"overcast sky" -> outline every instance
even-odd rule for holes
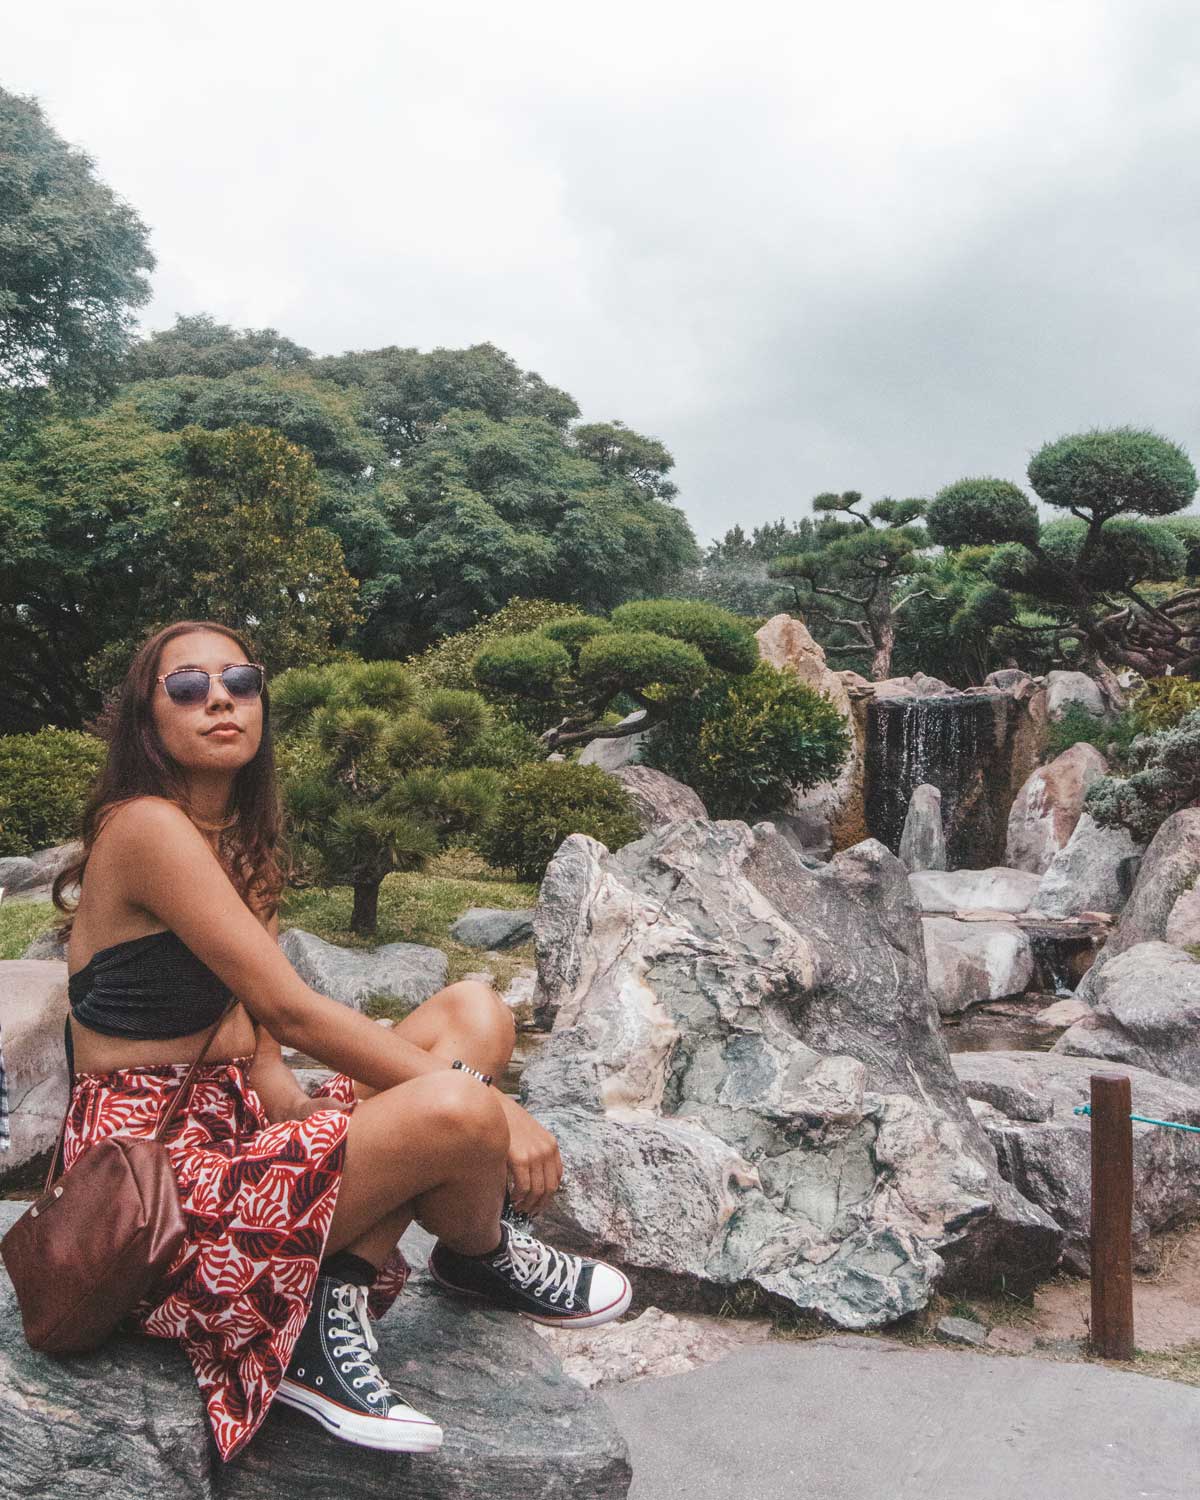
[[[704,4],[660,0],[534,3],[208,0],[58,0],[0,21],[0,85],[40,97],[58,131],[93,154],[102,175],[150,224],[158,262],[148,328],[200,310],[240,326],[273,326],[321,353],[391,344],[460,346],[488,339],[577,398],[588,420],[618,418],[665,441],[676,456],[682,503],[702,539],[732,526],[804,514],[815,492],[856,487],[871,496],[927,494],[968,473],[1023,479],[1030,451],[1065,431],[1124,422],[1156,427],[1200,457],[1197,316],[1200,287],[1200,9],[1193,0],[937,0]]]

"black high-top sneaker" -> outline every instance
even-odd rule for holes
[[[491,1256],[469,1256],[456,1253],[439,1240],[429,1257],[429,1272],[442,1288],[459,1295],[480,1297],[497,1306],[511,1309],[547,1326],[593,1327],[614,1320],[627,1310],[632,1294],[629,1282],[619,1270],[603,1262],[559,1251],[528,1233],[516,1229],[508,1216],[501,1220],[501,1244]]]
[[[387,1384],[373,1357],[378,1348],[367,1314],[367,1288],[326,1275],[319,1275],[310,1314],[296,1344],[288,1370],[277,1391],[276,1399],[313,1417],[335,1435],[358,1445],[393,1451],[424,1453],[436,1451],[444,1441],[441,1427],[408,1404]]]

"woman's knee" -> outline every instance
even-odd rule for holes
[[[485,983],[473,980],[461,980],[447,987],[437,997],[443,1006],[448,1020],[456,1031],[476,1037],[492,1051],[502,1053],[506,1061],[515,1045],[516,1031],[512,1013],[493,989]]]
[[[506,1157],[509,1143],[507,1120],[495,1090],[476,1079],[458,1072],[438,1071],[401,1087],[409,1097],[403,1101],[411,1132],[413,1105],[417,1106],[417,1128],[424,1134],[476,1153]]]

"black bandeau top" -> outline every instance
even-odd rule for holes
[[[221,1015],[232,998],[232,991],[169,929],[119,943],[97,951],[84,967],[68,979],[71,1014],[83,1025],[103,1035],[143,1040],[172,1039],[208,1029]]]

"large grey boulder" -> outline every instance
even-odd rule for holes
[[[1119,913],[1124,906],[1129,893],[1124,874],[1142,852],[1142,847],[1125,828],[1100,828],[1088,813],[1083,813],[1066,846],[1056,854],[1043,875],[1033,902],[1035,908],[1050,917],[1067,918],[1086,912]]]
[[[1168,817],[1159,828],[1142,859],[1132,893],[1122,911],[1117,925],[1080,988],[1080,997],[1089,1001],[1105,966],[1121,953],[1141,943],[1164,940],[1172,912],[1182,894],[1194,888],[1200,875],[1200,808],[1187,808]]]
[[[1007,830],[1005,862],[1008,867],[1044,874],[1057,854],[1066,847],[1082,814],[1087,790],[1095,780],[1107,772],[1107,761],[1092,745],[1081,742],[1072,746],[1046,765],[1037,768],[1021,787],[1010,811]]]
[[[915,788],[911,795],[899,846],[899,858],[910,871],[944,871],[947,867],[947,854],[942,812],[942,794],[935,786],[923,784]]]
[[[501,951],[528,941],[532,938],[533,909],[511,909],[469,908],[450,928],[450,937],[465,946],[493,951]]]
[[[1039,1204],[1067,1233],[1065,1257],[1075,1268],[1087,1271],[1090,1229],[1090,1121],[1073,1113],[1074,1107],[1089,1103],[1091,1073],[1111,1069],[1111,1064],[1091,1058],[1032,1052],[991,1051],[954,1053],[952,1063],[997,1154],[1002,1174],[1027,1198]],[[1200,1210],[1200,1174],[1196,1169],[1196,1135],[1134,1124],[1134,1241],[1139,1258],[1144,1257],[1148,1235]],[[1130,1075],[1134,1112],[1200,1126],[1200,1090],[1141,1070],[1121,1069]]]
[[[1099,684],[1084,672],[1056,670],[1047,674],[1047,709],[1050,720],[1059,720],[1070,707],[1080,707],[1093,719],[1102,720],[1110,716],[1110,710]]]
[[[956,1015],[974,1004],[1023,994],[1031,987],[1035,972],[1034,956],[1028,934],[1014,922],[966,922],[943,916],[925,917],[922,922],[929,987],[941,1015]]]
[[[58,926],[47,929],[37,936],[24,950],[20,957],[27,960],[40,959],[60,960],[65,961],[67,957],[67,941],[60,936]]]
[[[1149,942],[1127,949],[1106,965],[1090,991],[1091,1014],[1076,1023],[1056,1042],[1054,1050],[1068,1055],[1098,1057],[1153,1072],[1200,1087],[1200,965],[1184,950],[1162,942]]]
[[[692,788],[660,771],[638,764],[620,767],[611,773],[624,787],[645,829],[686,818],[707,818],[707,809],[699,796]]]
[[[1039,876],[1026,871],[993,867],[984,870],[930,871],[913,872],[909,877],[910,889],[920,909],[925,913],[979,911],[1021,913],[1032,907],[1040,884]]]
[[[0,859],[0,887],[5,891],[5,897],[47,889],[60,872],[77,856],[79,845],[71,842],[39,851],[29,856],[13,856]]]
[[[612,771],[640,761],[649,730],[612,737],[600,737],[589,742],[579,756],[579,764],[598,766],[601,770]],[[639,709],[620,720],[618,726],[622,728],[640,723],[646,716],[645,710]]]
[[[15,1176],[23,1167],[55,1146],[67,1103],[67,1080],[63,1034],[67,1007],[67,973],[64,961],[24,960],[0,961],[0,1026],[11,1115],[11,1150],[0,1154],[0,1185]]]
[[[445,986],[448,970],[447,956],[439,950],[419,944],[389,943],[371,951],[340,948],[298,928],[290,928],[280,937],[280,947],[303,981],[320,993],[360,1011],[372,998],[392,998],[416,1006]]]
[[[405,1456],[345,1444],[300,1414],[276,1404],[243,1454],[225,1466],[214,1454],[194,1373],[178,1345],[157,1339],[117,1338],[92,1355],[59,1360],[32,1353],[24,1342],[10,1283],[0,1270],[0,1430],[4,1432],[2,1495],[72,1500],[325,1500],[483,1500],[556,1500],[565,1494],[585,1500],[623,1500],[631,1480],[627,1449],[604,1402],[564,1375],[550,1346],[519,1318],[497,1311],[480,1311],[439,1295],[431,1282],[419,1277],[378,1327],[380,1366],[407,1398],[442,1423],[446,1442],[434,1456]],[[0,1233],[27,1206],[0,1202]]]
[[[720,1301],[741,1281],[849,1327],[876,1327],[924,1304],[948,1261],[957,1278],[1001,1273],[1018,1282],[1055,1263],[1056,1226],[1007,1188],[951,1070],[926,980],[920,922],[899,861],[874,840],[839,855],[828,866],[808,867],[771,825],[691,821],[660,828],[613,855],[583,835],[564,841],[543,880],[535,927],[542,1005],[555,1027],[522,1077],[526,1101],[557,1137],[568,1171],[549,1215],[553,1232],[571,1244],[589,1244],[636,1270],[638,1286],[659,1303]]]

